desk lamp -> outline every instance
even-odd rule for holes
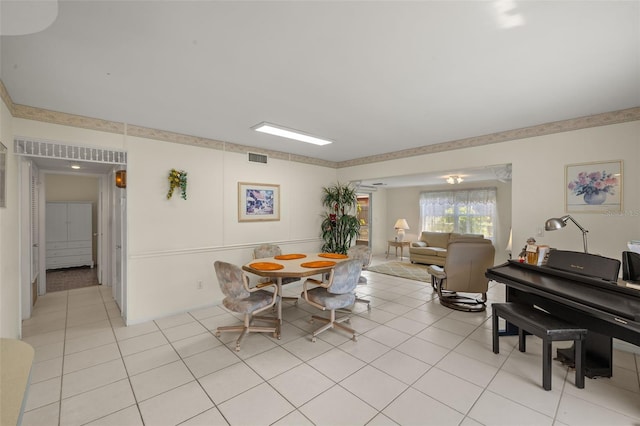
[[[552,218],[548,219],[545,223],[545,230],[549,231],[558,230],[566,226],[568,220],[570,220],[582,231],[583,237],[584,252],[588,254],[587,245],[587,236],[588,230],[585,229],[579,224],[569,215],[566,215],[560,218]]]

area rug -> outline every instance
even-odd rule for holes
[[[68,268],[52,270],[47,270],[46,281],[47,292],[61,291],[91,286],[98,285],[97,272],[97,268],[81,267],[75,268]]]
[[[394,261],[368,267],[368,271],[390,275],[408,279],[429,282],[431,281],[431,276],[428,274],[426,265],[415,264]]]

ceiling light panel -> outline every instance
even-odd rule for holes
[[[332,141],[325,139],[316,137],[306,133],[296,130],[266,122],[261,123],[252,127],[253,130],[295,140],[318,145],[324,145],[331,144]]]

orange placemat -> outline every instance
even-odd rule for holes
[[[307,256],[304,254],[282,254],[284,255],[280,255],[274,256],[275,259],[282,260],[291,260],[304,258]]]
[[[285,267],[282,265],[277,263],[267,262],[254,262],[256,263],[251,263],[249,266],[254,269],[259,270],[277,270],[282,269]]]
[[[307,268],[322,268],[334,266],[337,262],[329,261],[312,261],[310,262],[306,262],[301,264],[300,266]]]
[[[317,255],[320,257],[334,259],[344,259],[348,258],[348,256],[343,254],[335,253],[321,253]]]

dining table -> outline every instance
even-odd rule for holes
[[[323,275],[330,272],[334,268],[337,263],[345,261],[349,259],[347,255],[332,253],[321,253],[313,252],[311,253],[296,253],[284,254],[266,258],[255,259],[242,266],[242,269],[247,272],[274,280],[278,290],[278,294],[282,297],[282,278],[304,278],[316,275]],[[280,298],[277,304],[277,316],[280,322],[282,322],[282,298]]]

